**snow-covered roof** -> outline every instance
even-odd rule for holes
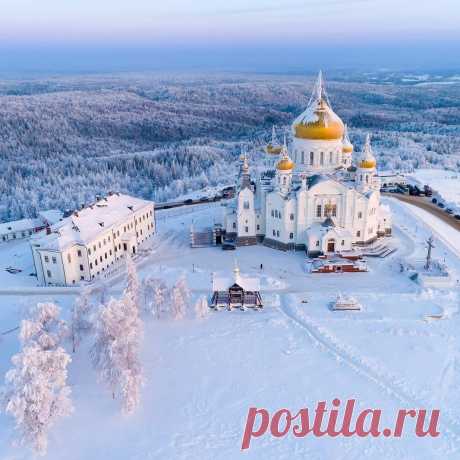
[[[237,284],[241,287],[246,291],[260,291],[260,279],[256,278],[239,275],[238,277],[213,277],[213,292],[218,292],[227,291],[232,285]]]
[[[58,222],[63,219],[63,212],[57,209],[53,209],[49,210],[41,211],[39,213],[39,217],[44,220],[44,222],[50,225],[56,224]]]
[[[43,225],[43,222],[39,219],[22,219],[20,220],[2,223],[0,223],[0,234],[5,235],[14,232],[18,232],[31,230],[35,228]]]
[[[307,230],[308,234],[314,235],[318,237],[322,237],[330,232],[334,233],[339,237],[343,238],[347,238],[351,237],[351,233],[343,227],[338,226],[334,224],[336,226],[324,226],[323,223],[315,222]]]
[[[148,206],[153,206],[153,202],[121,194],[115,193],[109,195],[86,207],[73,213],[73,214],[54,225],[51,226],[51,233],[46,235],[42,235],[33,239],[33,244],[42,246],[51,249],[61,250],[71,245],[78,244],[86,245],[91,242],[101,234],[111,229],[111,227],[119,225],[126,221],[133,213]]]

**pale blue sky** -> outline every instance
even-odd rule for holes
[[[335,68],[352,65],[421,67],[460,67],[460,0],[179,0],[1,0],[0,29],[0,69],[57,68],[69,64],[74,68],[141,69],[143,65],[154,67],[206,66],[229,70],[288,70],[317,65]]]
[[[301,40],[320,42],[372,40],[376,41],[415,38],[431,38],[435,40],[460,37],[460,0],[454,0],[263,0],[50,0],[1,0],[0,39],[4,42],[55,42],[144,43],[204,41],[212,40],[222,42],[250,40],[257,42],[274,41],[287,42]]]

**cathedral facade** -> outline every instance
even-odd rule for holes
[[[234,238],[238,245],[247,245],[259,242],[271,247],[284,250],[293,249],[306,250],[308,255],[312,256],[350,251],[354,245],[366,245],[383,236],[391,234],[392,223],[389,208],[380,203],[380,181],[377,176],[376,163],[368,134],[362,153],[355,158],[345,125],[332,109],[320,74],[306,109],[292,124],[292,142],[289,151],[285,140],[283,145],[278,145],[274,134],[265,151],[264,167],[258,172],[257,177],[251,178],[247,156],[243,154],[237,194],[234,201],[226,207],[224,225],[227,237]]]

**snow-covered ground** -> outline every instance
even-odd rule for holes
[[[201,459],[232,460],[241,457],[253,459],[393,459],[452,460],[460,458],[460,352],[458,304],[459,290],[423,290],[400,271],[400,261],[420,259],[425,255],[424,241],[433,232],[436,239],[434,257],[444,258],[458,280],[460,276],[460,238],[447,234],[438,220],[419,210],[392,199],[387,199],[394,213],[395,229],[392,243],[399,245],[398,251],[386,259],[370,259],[368,273],[315,275],[305,273],[303,253],[281,252],[261,246],[239,248],[235,251],[223,251],[217,248],[190,249],[188,241],[190,223],[202,226],[220,219],[222,210],[219,203],[162,211],[158,216],[158,234],[154,241],[152,254],[138,265],[140,277],[157,276],[172,284],[182,273],[186,276],[195,296],[209,292],[212,273],[230,274],[236,257],[242,272],[260,276],[265,309],[261,312],[212,312],[208,318],[174,321],[146,319],[142,358],[147,383],[143,389],[141,408],[131,417],[120,416],[118,402],[98,383],[89,362],[86,343],[73,357],[69,373],[76,412],[57,426],[51,434],[48,459]],[[329,401],[357,399],[359,408],[379,408],[383,410],[383,423],[392,424],[397,409],[441,408],[440,438],[418,438],[406,429],[402,438],[316,437],[275,439],[269,436],[253,440],[250,449],[242,453],[240,447],[248,407],[263,407],[272,411],[287,407],[294,413],[303,407],[315,408],[317,401]],[[66,315],[75,296],[46,292],[41,295],[0,295],[0,332],[16,328],[27,306],[45,298],[57,301]],[[24,274],[0,274],[0,283],[18,287],[34,285],[27,259],[27,242],[0,248],[1,261],[16,253],[16,265],[25,269]],[[10,460],[34,458],[27,449],[11,447],[13,428],[11,419],[3,414],[0,418],[0,458]],[[328,306],[338,291],[352,294],[364,307],[362,312],[332,312]],[[0,336],[0,373],[10,368],[9,359],[18,348],[17,331]],[[447,311],[451,312],[445,320],[425,322],[425,315]],[[110,292],[118,296],[124,283],[116,278]]]
[[[422,186],[426,184],[430,185],[436,193],[440,196],[450,205],[460,207],[460,175],[458,172],[438,169],[418,169],[409,176],[417,183]]]

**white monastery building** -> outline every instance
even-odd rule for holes
[[[47,227],[56,223],[62,219],[63,213],[58,210],[49,210],[45,211],[40,211],[37,218],[27,219],[28,218],[4,223],[0,223],[0,243],[30,238],[33,234],[43,230]]]
[[[247,156],[243,154],[238,191],[235,201],[226,208],[224,225],[227,237],[235,238],[237,245],[248,245],[263,241],[264,245],[283,250],[294,249],[305,250],[311,256],[352,250],[352,245],[363,245],[371,243],[380,237],[391,234],[392,223],[389,209],[380,203],[380,180],[377,175],[376,162],[368,135],[362,152],[356,159],[345,125],[332,109],[320,73],[306,110],[293,121],[292,128],[293,142],[288,151],[285,138],[284,145],[277,144],[274,133],[266,150],[265,168],[254,181],[251,180]]]
[[[136,254],[140,245],[155,234],[154,202],[116,193],[110,193],[109,195],[84,208],[73,212],[73,214],[47,229],[44,234],[38,234],[30,241],[38,281],[44,285],[69,286],[94,279],[110,270],[116,262],[127,254]]]

